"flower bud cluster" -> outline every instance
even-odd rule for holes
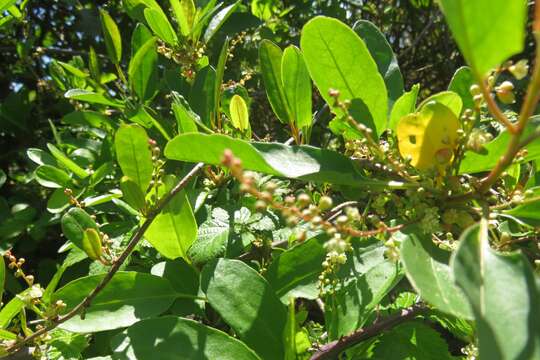
[[[34,280],[35,280],[33,275],[26,275],[22,268],[22,267],[25,262],[25,258],[21,258],[17,259],[9,250],[3,255],[8,261],[8,265],[7,265],[9,269],[14,270],[14,276],[17,278],[22,278],[27,284],[30,288],[34,284]]]
[[[347,254],[351,249],[350,241],[351,237],[364,237],[393,232],[400,228],[390,228],[385,225],[378,216],[370,216],[365,220],[356,207],[348,207],[333,214],[333,201],[328,195],[322,195],[316,206],[309,194],[303,193],[296,195],[290,195],[281,201],[275,199],[274,194],[278,186],[273,182],[268,182],[261,191],[256,187],[254,176],[243,171],[242,162],[229,150],[225,150],[222,159],[222,165],[228,167],[232,176],[240,182],[240,191],[256,198],[255,207],[257,211],[263,212],[270,208],[278,210],[285,219],[288,226],[294,228],[302,222],[308,225],[312,231],[323,231],[331,238],[324,244],[327,254],[322,264],[323,269],[319,279],[319,287],[322,293],[329,286],[336,284],[335,279],[330,278],[337,273],[338,267],[347,261]],[[306,237],[306,229],[303,225],[296,233],[296,241],[303,241]],[[360,226],[367,226],[366,220],[376,228],[372,230],[356,230]],[[339,215],[342,210],[343,214]]]

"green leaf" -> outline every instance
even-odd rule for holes
[[[508,1],[504,0],[440,0],[439,3],[454,37],[466,60],[475,73],[477,78],[486,76],[489,70],[497,67],[511,56],[519,53],[523,50],[525,38],[525,30],[527,15],[527,1],[523,0]]]
[[[173,100],[172,105],[172,110],[177,122],[178,132],[179,133],[199,132],[196,124],[200,122],[199,116],[192,111],[187,102],[182,96],[175,92],[173,92],[172,95]]]
[[[77,207],[73,207],[61,217],[61,224],[62,232],[71,243],[86,253],[85,244],[85,230],[90,229],[100,231],[96,223],[85,210]]]
[[[339,283],[338,287],[334,294],[328,295],[325,302],[325,316],[328,334],[330,339],[337,339],[348,334],[357,329],[362,327],[376,307],[384,297],[397,283],[401,279],[402,274],[398,263],[385,259],[384,254],[385,248],[379,240],[372,238],[365,240],[353,238],[352,242],[353,252],[347,254],[347,262],[340,269],[338,273]]]
[[[144,320],[139,322],[113,338],[111,343],[115,359],[144,360],[155,358],[158,352],[160,360],[176,360],[180,359],[201,360],[261,360],[258,356],[242,342],[221,331],[204,325],[196,321],[170,316],[160,317],[160,318]]]
[[[89,174],[72,160],[68,158],[65,154],[53,145],[54,144],[47,143],[47,146],[52,155],[57,159],[57,161],[67,169],[71,171],[80,178],[83,179],[89,176]]]
[[[188,251],[189,258],[196,264],[204,264],[224,254],[226,250],[230,231],[229,216],[227,212],[219,207],[212,210],[211,218],[204,222],[198,229],[198,235],[196,240]]]
[[[318,16],[307,23],[302,30],[301,41],[301,47],[309,72],[319,91],[328,104],[338,116],[343,115],[341,110],[334,106],[334,99],[329,94],[330,88],[340,91],[340,101],[351,100],[349,111],[356,120],[373,129],[376,134],[380,135],[386,128],[388,103],[385,83],[364,41],[350,28],[338,20],[326,17]]]
[[[225,66],[229,56],[229,50],[230,38],[226,37],[219,54],[218,61],[216,68],[215,93],[215,108],[219,117],[220,110],[220,106],[222,106],[221,101],[222,87],[224,78]]]
[[[203,38],[204,43],[208,43],[211,39],[217,32],[237,8],[241,1],[236,1],[236,2],[224,8],[217,13],[210,21],[204,33]]]
[[[100,9],[100,16],[102,28],[103,33],[106,46],[109,57],[114,64],[120,64],[122,56],[122,39],[118,27],[115,22],[106,10]]]
[[[262,76],[264,83],[268,99],[274,112],[280,121],[287,124],[291,121],[289,112],[289,108],[282,81],[282,58],[283,54],[280,48],[275,44],[266,39],[261,41],[259,48],[259,58]]]
[[[534,274],[526,257],[519,253],[501,255],[490,249],[488,238],[488,227],[487,220],[483,220],[479,225],[475,225],[469,228],[461,235],[458,248],[454,253],[450,262],[456,282],[463,290],[471,305],[476,322],[476,328],[478,336],[479,357],[483,359],[535,359],[540,358],[540,293],[536,283]]]
[[[388,106],[390,112],[395,102],[403,95],[404,91],[403,77],[399,68],[398,61],[391,47],[383,33],[372,22],[365,20],[360,20],[353,25],[354,31],[360,36],[365,43],[370,53],[377,64],[378,69],[384,79],[388,94]]]
[[[64,95],[65,98],[91,103],[105,105],[113,107],[121,108],[125,107],[123,103],[115,100],[111,100],[105,97],[104,95],[90,91],[82,89],[72,89],[67,91]]]
[[[285,49],[281,62],[281,66],[282,84],[287,102],[291,118],[299,129],[310,127],[312,122],[312,89],[310,77],[301,52],[296,46],[290,46]]]
[[[82,358],[82,351],[89,345],[89,341],[85,335],[72,333],[59,329],[55,329],[50,332],[51,339],[48,340],[48,344],[47,353],[46,352],[47,359],[54,360],[79,359]]]
[[[11,321],[15,316],[35,299],[41,298],[43,292],[39,285],[35,285],[15,295],[7,304],[3,306],[0,312],[0,328],[5,329],[7,328]]]
[[[402,96],[397,99],[392,108],[389,123],[388,128],[395,131],[398,123],[402,117],[415,112],[417,99],[420,87],[419,84],[415,84],[409,92],[405,92]]]
[[[317,182],[328,182],[338,185],[385,187],[383,186],[402,187],[402,183],[391,181],[372,180],[360,174],[356,169],[352,160],[336,152],[308,146],[288,146],[276,143],[268,143],[248,142],[219,134],[210,135],[190,133],[179,135],[169,142],[165,148],[164,154],[169,159],[193,162],[204,162],[208,164],[220,165],[223,153],[226,149],[230,149],[234,154],[242,160],[242,165],[246,169],[279,176]]]
[[[122,198],[131,206],[135,209],[141,211],[146,208],[146,204],[145,195],[137,183],[127,176],[123,176],[120,182],[120,186],[122,193]]]
[[[71,184],[71,179],[69,175],[64,171],[53,166],[49,165],[40,165],[35,171],[35,177],[38,183],[44,187],[53,188],[69,188]]]
[[[93,111],[74,111],[69,113],[62,118],[62,122],[63,122],[69,125],[78,126],[88,126],[96,128],[112,129],[112,124],[108,117],[100,113]]]
[[[328,237],[324,236],[318,236],[296,245],[279,255],[270,265],[265,275],[266,279],[275,291],[277,295],[284,304],[288,304],[290,298],[303,298],[311,300],[318,298],[319,292],[317,287],[318,277],[322,271],[322,263],[325,259],[327,253],[323,246]]]
[[[177,292],[185,295],[185,297],[176,299],[170,311],[177,315],[186,316],[192,314],[202,314],[201,307],[196,301],[195,299],[199,294],[200,280],[199,282],[200,275],[197,270],[182,259],[178,259],[171,261],[166,261],[158,263],[152,267],[151,274],[162,277],[168,280]]]
[[[135,55],[130,62],[128,71],[130,83],[135,92],[143,102],[151,98],[156,92],[158,85],[157,63],[156,38],[151,38],[138,49]]]
[[[461,289],[455,284],[451,270],[448,264],[450,257],[449,253],[434,246],[430,236],[421,236],[421,231],[416,227],[412,227],[405,232],[405,238],[402,242],[401,249],[401,260],[405,268],[407,277],[412,285],[424,300],[442,311],[460,318],[472,319],[472,314],[469,303]]]
[[[211,128],[214,124],[216,113],[216,109],[215,90],[217,78],[215,69],[211,66],[207,66],[199,71],[196,76],[195,81],[189,95],[189,103],[194,112],[199,115],[204,125]]]
[[[122,125],[115,134],[115,146],[117,161],[121,168],[124,175],[132,179],[140,188],[143,193],[145,193],[152,179],[153,165],[151,152],[148,141],[149,139],[144,129],[137,125]]]
[[[45,151],[37,148],[29,148],[26,153],[27,153],[28,158],[38,165],[44,165],[57,166],[58,164],[55,158]]]
[[[89,75],[82,70],[71,64],[60,61],[56,61],[56,62],[69,72],[77,77],[82,78],[87,78],[88,76]]]
[[[171,7],[175,16],[176,20],[179,25],[181,34],[186,38],[191,32],[195,19],[197,10],[195,5],[194,0],[170,0]]]
[[[186,195],[185,191],[181,191],[173,197],[173,198],[157,216],[148,229],[145,234],[145,238],[166,258],[173,259],[180,257],[187,259],[187,251],[197,236],[197,225],[189,202]],[[168,175],[164,177],[164,185],[158,188],[158,194],[160,198],[170,191],[176,184],[176,178],[172,175]]]
[[[144,16],[151,30],[161,39],[168,44],[172,46],[178,45],[178,39],[176,34],[165,14],[161,11],[154,8],[146,8],[144,11]]]
[[[107,285],[92,301],[90,305],[86,310],[84,320],[77,316],[62,324],[61,328],[74,332],[95,332],[115,329],[129,326],[140,320],[158,315],[168,309],[178,294],[173,289],[168,281],[162,278],[148,274],[133,272],[118,272]],[[79,278],[69,283],[55,292],[52,298],[53,303],[60,299],[67,304],[64,313],[69,311],[87,296],[104,278],[105,274]]]
[[[201,287],[206,294],[210,305],[218,312],[225,322],[229,324],[243,341],[265,359],[283,359],[284,351],[282,336],[286,321],[286,310],[263,277],[243,262],[236,260],[220,259],[216,262],[206,265],[201,276]]]
[[[460,174],[481,172],[491,170],[505,153],[510,141],[511,135],[506,131],[502,131],[495,139],[484,146],[484,151],[482,153],[478,153],[471,151],[467,151],[460,165]],[[522,160],[515,160],[519,163],[526,162],[533,160],[540,159],[540,141],[533,141],[524,148],[527,149],[527,153]],[[536,131],[536,129],[540,124],[540,116],[533,116],[528,122],[523,132],[522,136],[523,140]]]
[[[96,81],[100,82],[102,74],[101,75],[101,70],[98,56],[96,52],[95,51],[94,47],[91,46],[89,51],[88,60],[88,65],[90,74],[92,78]]]
[[[233,126],[237,129],[241,131],[247,131],[250,127],[248,109],[246,104],[242,97],[238,95],[234,95],[231,100],[230,104],[230,108],[231,120]]]
[[[157,11],[163,12],[157,1],[153,0],[123,0],[122,4],[128,15],[139,22],[144,23],[145,21],[144,10],[147,8],[151,8]]]
[[[447,343],[438,332],[428,325],[418,321],[413,321],[398,326],[383,335],[375,346],[371,359],[377,360],[400,359],[435,360],[450,360],[457,359],[450,354]]]
[[[461,97],[463,104],[463,109],[474,109],[475,107],[473,96],[470,91],[471,86],[475,83],[473,74],[470,68],[465,66],[466,67],[461,67],[457,70],[452,78],[448,88],[448,90],[452,91],[456,93]]]
[[[463,103],[461,97],[457,93],[450,91],[444,91],[433,95],[422,101],[418,107],[417,112],[419,112],[423,109],[425,105],[429,103],[434,102],[441,104],[445,106],[453,112],[458,119],[460,118],[462,107],[463,109]]]
[[[138,50],[154,36],[152,34],[144,24],[138,23],[135,28],[132,34],[131,41],[131,58],[133,58]]]

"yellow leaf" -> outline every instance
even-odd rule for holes
[[[230,108],[231,120],[234,127],[239,130],[244,131],[248,129],[249,125],[249,118],[247,105],[242,97],[238,95],[234,95],[231,100],[230,104]]]
[[[422,107],[420,112],[408,115],[400,119],[397,128],[398,145],[401,156],[405,158],[411,158],[411,165],[420,170],[427,170],[437,166],[443,166],[447,164],[452,160],[458,136],[459,121],[455,114],[445,106],[439,103],[431,102]]]

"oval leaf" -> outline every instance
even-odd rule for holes
[[[413,286],[424,300],[442,311],[461,318],[472,319],[472,313],[469,304],[462,291],[455,284],[451,270],[448,264],[450,258],[450,254],[434,246],[430,237],[420,236],[421,232],[418,228],[413,228],[406,233],[406,237],[403,241],[401,247],[401,260],[405,267],[407,277]]]
[[[236,260],[221,259],[204,267],[201,277],[201,287],[206,294],[210,304],[235,331],[244,342],[258,353],[262,358],[273,359],[282,359],[284,351],[282,336],[286,321],[286,310],[264,278],[243,262]]]
[[[115,147],[117,160],[122,170],[123,174],[133,180],[139,187],[145,194],[152,178],[153,167],[152,156],[148,141],[149,139],[144,129],[137,125],[122,125],[115,134]]]
[[[450,262],[457,284],[462,288],[470,303],[476,322],[476,329],[478,336],[479,357],[483,359],[540,359],[540,292],[536,285],[534,273],[529,264],[528,259],[521,254],[517,253],[502,255],[495,252],[489,247],[487,221],[482,221],[480,225],[475,225],[464,232],[460,238],[458,249],[454,253]]]
[[[172,303],[177,295],[168,281],[162,278],[148,274],[133,272],[118,272],[103,290],[99,293],[86,310],[84,320],[79,315],[60,325],[64,329],[74,332],[95,332],[115,329],[129,326],[142,319],[158,315],[166,310]],[[52,298],[53,303],[60,299],[68,305],[63,312],[67,312],[75,306],[99,284],[106,274],[102,274],[80,278],[69,283],[55,292]]]
[[[521,52],[524,46],[525,36],[525,27],[527,16],[527,0],[515,0],[511,1],[505,0],[440,0],[439,2],[453,35],[463,55],[478,77],[483,77],[492,69],[496,67],[513,55]],[[479,14],[485,20],[479,22]]]
[[[143,360],[155,358],[158,352],[160,360],[212,360],[216,359],[227,360],[260,360],[258,356],[242,342],[230,336],[225,333],[192,320],[169,316],[153,319],[143,320],[114,337],[111,342],[115,359]]]
[[[293,46],[290,46],[284,50],[281,64],[282,82],[290,113],[291,118],[299,129],[305,128],[311,126],[312,120],[312,89],[310,77],[302,55],[299,49]]]
[[[319,91],[328,104],[338,115],[342,115],[342,111],[334,106],[334,99],[329,94],[330,88],[340,91],[340,101],[348,100],[352,102],[349,112],[358,121],[373,129],[376,134],[381,134],[386,128],[388,103],[385,83],[364,41],[349,27],[336,19],[319,16],[309,21],[303,28],[301,38],[301,47],[309,72]]]
[[[248,109],[246,104],[242,97],[238,95],[234,95],[231,100],[230,105],[231,122],[235,128],[241,131],[246,131],[249,127],[249,118]]]

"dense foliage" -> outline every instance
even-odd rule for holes
[[[124,0],[104,3],[65,1],[1,0],[0,43],[4,58],[0,81],[4,96],[1,103],[0,246],[5,261],[0,262],[0,357],[24,350],[41,359],[476,359],[540,359],[540,172],[540,131],[537,104],[540,99],[540,53],[533,44],[540,39],[540,10],[523,0],[499,0],[321,1]]]

